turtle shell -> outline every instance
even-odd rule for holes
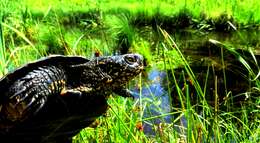
[[[0,79],[0,91],[3,93],[8,92],[9,87],[16,81],[28,74],[30,72],[38,68],[38,67],[51,66],[67,66],[81,64],[88,62],[89,60],[83,57],[79,56],[73,56],[55,55],[50,55],[52,56],[45,57],[33,62],[28,63],[13,71],[9,73]],[[2,94],[0,97],[0,103],[2,103],[4,102],[4,98]]]
[[[89,60],[83,57],[79,56],[69,56],[57,55],[53,55],[51,56],[45,57],[30,63],[26,64],[2,77],[0,81],[0,88],[1,92],[0,99],[0,111],[3,110],[2,106],[8,105],[10,101],[11,96],[9,92],[12,87],[17,81],[19,82],[20,80],[31,72],[37,70],[39,71],[40,66],[41,67],[62,67],[64,70],[66,67],[70,67],[74,65],[83,64],[89,61]],[[4,135],[3,137],[13,134],[14,136],[18,136],[14,134],[19,134],[24,131],[24,129],[28,128],[28,132],[30,132],[26,135],[30,135],[34,133],[31,133],[35,131],[42,133],[38,130],[31,128],[35,125],[33,124],[38,124],[37,122],[41,122],[39,124],[42,124],[41,118],[45,120],[44,116],[45,117],[46,117],[52,114],[57,114],[54,112],[58,112],[61,110],[54,110],[56,106],[56,101],[54,101],[53,105],[52,103],[48,104],[48,107],[43,107],[45,108],[49,108],[42,111],[47,113],[40,113],[39,116],[41,117],[31,117],[27,122],[20,125],[15,125],[18,123],[8,121],[7,122],[5,118],[6,114],[1,115],[3,114],[0,112],[0,123],[1,121],[0,129],[1,127],[0,134],[0,138]],[[16,127],[15,128],[11,133],[5,134],[8,132],[9,128],[13,128],[14,125]],[[38,109],[33,109],[36,111],[42,107],[37,106]],[[47,125],[50,123],[44,123]],[[53,110],[53,112],[49,112]],[[35,126],[38,127],[39,125]],[[41,128],[44,129],[46,128]]]

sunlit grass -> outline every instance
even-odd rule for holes
[[[194,20],[206,25],[204,20],[212,19],[213,23],[219,21],[221,14],[226,14],[224,24],[233,17],[235,22],[246,25],[259,24],[260,18],[259,12],[260,3],[256,1],[244,0],[245,1],[234,0],[230,1],[214,0],[205,1],[201,0],[185,0],[151,1],[145,0],[140,2],[135,0],[116,1],[72,0],[37,1],[27,0],[10,2],[6,0],[0,2],[1,8],[0,41],[0,77],[13,69],[31,61],[50,54],[81,55],[91,58],[96,50],[101,51],[102,55],[120,54],[118,46],[129,48],[128,52],[134,52],[142,54],[146,59],[149,67],[155,67],[163,71],[168,71],[166,83],[173,82],[176,86],[177,94],[181,107],[174,107],[173,111],[159,115],[147,114],[151,117],[144,117],[145,110],[152,106],[160,112],[160,100],[150,91],[149,98],[144,97],[141,92],[138,99],[134,100],[113,97],[108,101],[111,107],[106,115],[97,121],[97,128],[87,128],[74,138],[74,142],[189,142],[259,142],[260,127],[259,117],[260,99],[252,100],[235,111],[230,110],[226,111],[219,109],[218,98],[216,93],[213,107],[207,103],[206,97],[207,83],[200,85],[189,63],[182,53],[179,46],[167,32],[157,27],[153,29],[146,20],[152,19],[153,17],[167,21],[174,22],[173,18],[183,11]],[[244,65],[244,69],[248,71],[251,77],[250,82],[254,83],[251,92],[260,91],[259,75],[260,76],[258,62],[251,51],[252,61],[257,65],[258,71],[250,66],[246,57],[232,49],[236,48],[212,39],[211,42],[226,48]],[[190,81],[183,80],[185,87],[178,85],[178,79],[175,75],[175,67],[184,66],[184,73],[190,77]],[[152,119],[160,119],[169,115],[174,116],[171,123],[151,124]],[[146,123],[152,126],[156,135],[150,136],[144,134],[143,127]],[[143,78],[138,77],[135,86],[140,90],[144,87],[149,87],[149,83],[145,83]],[[130,22],[137,19],[142,20],[148,23],[142,30]],[[193,106],[191,97],[192,91],[192,86],[195,86],[198,103]],[[226,104],[228,109],[232,108],[232,100],[228,100]],[[173,89],[168,84],[166,92],[171,93]],[[81,18],[77,19],[70,12],[74,12]],[[181,123],[180,119],[185,119],[186,124]],[[250,93],[241,93],[245,96]],[[174,76],[170,80],[170,74]],[[213,88],[217,89],[217,83]],[[256,116],[251,117],[252,113]]]
[[[99,121],[99,126],[97,129],[87,128],[80,133],[75,139],[75,142],[79,141],[84,142],[133,142],[203,142],[259,142],[259,121],[257,121],[259,118],[259,99],[252,102],[250,107],[247,104],[245,100],[245,104],[241,103],[241,107],[236,107],[236,110],[232,107],[227,107],[232,110],[227,111],[220,107],[218,100],[218,95],[214,95],[215,99],[213,106],[208,104],[205,98],[206,94],[202,86],[197,83],[197,79],[185,58],[183,56],[181,52],[179,51],[179,58],[186,67],[185,70],[187,73],[196,89],[195,91],[199,101],[194,105],[191,100],[192,88],[188,81],[184,80],[185,88],[178,85],[177,77],[174,77],[174,81],[176,88],[178,94],[174,96],[179,96],[180,107],[174,107],[172,112],[166,113],[161,112],[160,116],[147,113],[144,111],[152,107],[160,112],[160,101],[157,101],[158,97],[151,92],[148,98],[141,94],[139,96],[141,97],[134,100],[113,97],[109,102],[111,107],[105,117],[101,117]],[[162,34],[165,36],[164,49],[179,50],[179,49],[177,45],[166,32],[162,30]],[[168,116],[172,114],[173,118],[171,123],[163,122],[159,124],[151,124],[150,120],[157,119]],[[144,134],[142,127],[148,124],[151,125],[155,135],[151,136]],[[145,79],[139,78],[137,80],[140,90],[145,87],[146,83],[142,86],[141,86]],[[171,62],[172,55],[166,52],[165,53],[165,57],[166,62]],[[246,65],[246,60],[241,62],[247,67],[249,72],[251,72],[251,68],[247,63]],[[173,75],[175,74],[174,67],[168,67]],[[231,103],[225,105],[232,106],[232,100],[226,101]],[[146,113],[150,117],[144,117]],[[258,84],[256,87],[251,87],[259,89]],[[244,55],[236,55],[240,57]],[[253,82],[258,82],[259,79]],[[149,89],[149,82],[147,86]],[[252,118],[252,111],[254,115]],[[249,115],[251,122],[249,121]]]
[[[73,11],[77,10],[78,11],[87,11],[93,9],[100,9],[105,12],[112,11],[116,12],[124,9],[129,11],[134,14],[141,12],[145,12],[149,16],[153,15],[159,11],[163,15],[167,15],[169,16],[177,14],[181,11],[179,10],[187,9],[193,14],[196,19],[202,14],[206,14],[207,18],[216,18],[222,14],[225,13],[232,16],[237,21],[243,23],[258,23],[260,19],[259,10],[260,5],[258,1],[254,0],[255,1],[246,0],[242,1],[236,0],[227,1],[217,0],[219,1],[211,0],[206,1],[198,0],[184,0],[186,1],[178,0],[174,0],[161,1],[155,0],[151,1],[151,0],[138,1],[133,0],[115,1],[112,0],[108,1],[95,1],[91,0],[83,1],[79,0],[67,1],[68,0],[62,1],[55,0],[53,1],[43,1],[41,0],[36,2],[31,0],[24,0],[24,6],[26,6],[32,10],[40,12],[45,13],[49,11],[49,9],[58,10],[56,9],[61,9],[65,12]],[[66,5],[66,7],[63,6]]]

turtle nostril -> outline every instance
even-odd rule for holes
[[[140,66],[144,66],[145,62],[144,64],[145,60],[143,57],[144,56],[138,55],[135,56],[135,57],[137,60],[138,65]]]

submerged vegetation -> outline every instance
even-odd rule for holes
[[[74,142],[260,142],[260,84],[259,80],[260,42],[259,36],[260,20],[260,3],[256,0],[206,0],[163,0],[145,0],[141,1],[131,0],[118,1],[110,0],[103,1],[87,0],[44,0],[35,1],[31,0],[0,0],[0,77],[15,68],[30,61],[52,54],[80,55],[92,58],[96,52],[100,55],[112,55],[137,52],[145,56],[147,70],[128,86],[139,96],[133,100],[112,96],[109,101],[110,109],[104,117],[100,117],[92,126],[96,128],[86,128],[74,138]]]

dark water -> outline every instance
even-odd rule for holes
[[[252,48],[256,55],[257,61],[260,61],[260,31],[244,31],[229,33],[206,33],[191,31],[180,31],[182,32],[173,33],[172,36],[186,58],[190,61],[190,65],[201,86],[205,85],[205,79],[208,77],[206,94],[213,95],[214,93],[215,77],[217,77],[218,87],[217,91],[220,96],[220,104],[225,101],[221,101],[229,90],[234,96],[247,91],[249,87],[253,84],[248,82],[248,74],[244,66],[230,53],[224,50],[224,60],[227,61],[224,65],[228,65],[225,69],[225,75],[223,73],[223,68],[221,68],[221,48],[209,42],[209,39],[213,39],[221,42],[226,45],[239,49],[245,50],[249,48]],[[188,76],[183,67],[177,67],[174,73],[170,71],[159,69],[156,67],[151,67],[144,79],[141,91],[138,89],[131,89],[137,93],[142,93],[142,97],[138,97],[141,101],[142,105],[146,105],[144,111],[143,119],[145,120],[144,125],[144,132],[148,135],[155,135],[155,130],[152,125],[158,125],[161,123],[172,123],[176,116],[166,114],[172,112],[174,107],[180,107],[179,105],[176,90],[173,80],[173,73],[177,78],[180,87],[183,87],[184,82],[189,80]],[[250,54],[251,53],[239,53],[244,56],[244,58],[252,63],[251,65],[256,72],[260,69],[254,65],[253,59]],[[187,127],[186,120],[183,116],[179,122],[184,128]],[[196,92],[194,88],[192,88],[192,84],[190,84],[190,92]],[[213,99],[208,98],[209,104],[214,101],[214,96]],[[195,105],[198,100],[190,98]],[[146,120],[147,118],[158,116],[158,118]],[[212,60],[206,60],[212,62],[204,62],[204,59],[214,59]],[[233,98],[239,100],[244,100],[244,95],[243,98]],[[218,63],[212,64],[213,61]],[[205,74],[209,71],[209,75]],[[225,82],[224,76],[225,76],[226,80]]]

